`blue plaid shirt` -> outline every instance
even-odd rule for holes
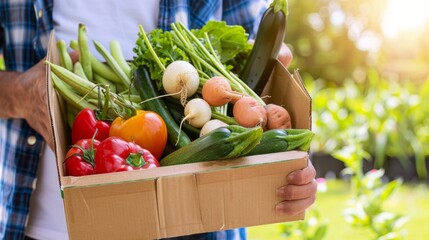
[[[28,217],[30,197],[34,188],[39,159],[41,155],[44,144],[43,138],[36,132],[22,119],[0,119],[0,239],[24,239],[25,227]],[[52,16],[53,0],[24,0],[20,1],[8,0],[1,0],[0,5],[0,49],[2,49],[7,71],[25,71],[45,57],[48,41],[49,32],[53,29],[53,21]],[[256,31],[260,17],[267,4],[265,0],[161,0],[159,15],[158,27],[165,30],[170,29],[170,23],[177,21],[187,24],[189,28],[199,28],[212,18],[217,9],[222,8],[222,19],[229,24],[242,25],[252,37]],[[199,234],[188,237],[181,237],[175,239],[245,239],[245,229],[237,229],[205,234]]]

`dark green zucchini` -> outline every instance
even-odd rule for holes
[[[256,94],[260,95],[264,88],[274,67],[276,59],[285,37],[287,18],[287,0],[274,0],[264,13],[261,19],[253,47],[243,69],[240,73],[240,79],[244,81]]]
[[[229,125],[229,126],[217,128],[195,140],[190,144],[177,150],[166,156],[160,160],[160,165],[164,166],[200,162],[222,159],[233,158],[243,156],[257,145],[261,139],[263,131],[261,127],[250,128],[246,128],[236,125]]]
[[[167,127],[168,137],[168,141],[178,148],[183,147],[191,143],[189,136],[182,130],[181,130],[169,111],[166,104],[162,98],[155,98],[159,96],[159,93],[154,82],[150,77],[148,70],[143,66],[139,66],[139,67],[135,69],[133,76],[134,80],[134,85],[142,100],[151,99],[148,101],[143,102],[143,109],[152,111],[157,113],[163,118],[165,122]]]
[[[245,154],[249,156],[252,155],[265,154],[279,152],[295,150],[308,151],[314,134],[313,132],[307,129],[273,129],[264,132],[261,139],[260,143],[255,146],[251,151]]]

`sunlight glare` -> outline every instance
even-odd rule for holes
[[[429,0],[410,0],[406,1],[402,0],[389,0],[382,24],[383,30],[386,37],[394,37],[403,32],[407,30],[417,30],[423,27],[429,20]]]

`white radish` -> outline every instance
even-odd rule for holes
[[[191,96],[197,92],[199,85],[199,77],[198,73],[196,69],[193,65],[188,62],[182,60],[174,61],[167,66],[163,74],[162,81],[163,87],[167,94],[169,94],[176,98],[180,99],[183,106],[185,104],[187,97]]]
[[[185,116],[182,122],[185,120],[192,126],[198,128],[200,128],[207,122],[211,119],[211,114],[212,114],[210,105],[204,100],[200,98],[194,98],[187,102],[184,109],[184,114]]]
[[[200,137],[220,127],[227,126],[229,125],[220,120],[216,119],[212,119],[210,120],[204,124],[200,131]]]

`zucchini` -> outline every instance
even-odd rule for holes
[[[260,95],[264,88],[274,67],[276,59],[285,37],[287,18],[287,0],[274,0],[264,13],[260,22],[254,44],[246,63],[243,69],[240,73],[240,79],[244,81],[256,94]]]
[[[150,77],[149,71],[143,66],[138,66],[135,70],[133,75],[134,85],[142,100],[151,99],[142,103],[143,109],[149,110],[157,113],[163,118],[165,122],[167,127],[168,137],[168,141],[178,148],[184,147],[191,143],[189,136],[182,130],[181,130],[169,111],[163,99],[159,98],[159,93],[153,81]]]
[[[247,156],[254,155],[271,153],[287,151],[295,150],[308,151],[314,134],[313,132],[307,129],[273,129],[264,132],[261,139],[260,143],[256,145],[253,149],[246,154]]]
[[[161,159],[159,165],[164,166],[207,161],[222,159],[233,158],[243,156],[249,152],[254,146],[258,144],[261,139],[263,131],[261,127],[247,128],[236,125],[230,125],[228,126],[218,128],[210,132],[195,140],[190,144],[177,150]]]

